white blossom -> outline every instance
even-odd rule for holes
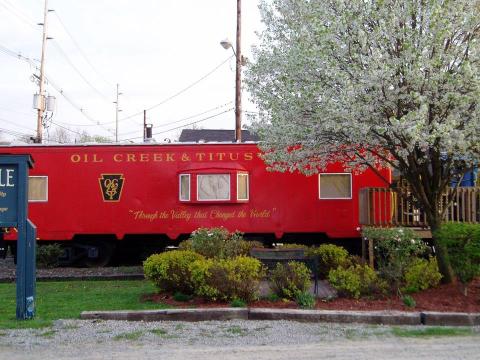
[[[443,154],[449,158],[448,169],[458,168],[459,163],[466,169],[479,160],[480,134],[478,100],[480,96],[479,57],[480,9],[478,0],[403,0],[263,0],[260,7],[266,28],[261,35],[261,43],[254,51],[255,59],[247,74],[247,85],[260,112],[252,127],[261,137],[264,157],[273,171],[299,171],[309,174],[324,170],[331,161],[343,161],[346,169],[363,171],[368,167],[392,166],[405,172],[415,164],[431,170]],[[442,186],[450,182],[442,175]]]
[[[438,229],[447,206],[440,207],[442,193],[454,178],[459,178],[480,161],[480,127],[478,102],[480,98],[480,0],[262,0],[260,7],[266,28],[260,35],[260,45],[254,49],[254,56],[246,75],[246,84],[260,112],[251,127],[260,137],[263,156],[271,170],[313,174],[325,170],[331,162],[342,162],[346,170],[358,173],[368,168],[377,169],[386,166],[398,169],[408,182],[432,230]],[[441,259],[439,263],[445,276],[448,266]]]

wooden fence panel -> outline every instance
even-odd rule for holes
[[[407,186],[396,189],[374,188],[364,188],[360,190],[359,202],[360,218],[360,224],[371,226],[393,226],[416,227],[427,227],[426,215],[417,205]],[[444,217],[444,221],[480,223],[480,187],[463,187],[457,189],[452,201],[448,205],[448,198],[455,189],[449,188],[446,193],[442,195],[442,199],[440,205],[441,209],[447,207]]]

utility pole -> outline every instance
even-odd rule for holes
[[[235,141],[239,143],[242,141],[242,137],[241,126],[242,120],[241,97],[241,68],[242,64],[241,45],[241,0],[237,0],[237,9],[236,44],[236,72],[235,95]]]
[[[44,19],[43,24],[38,25],[43,25],[42,46],[41,59],[40,70],[39,85],[39,89],[37,117],[37,136],[35,140],[36,143],[42,143],[43,116],[45,109],[44,81],[45,75],[45,58],[47,35],[47,15],[49,11],[48,8],[48,0],[45,0],[44,5]]]
[[[118,143],[118,128],[119,112],[121,111],[119,107],[119,95],[121,95],[121,93],[119,91],[119,84],[117,84],[116,87],[116,101],[114,102],[116,105],[116,111],[115,130],[115,142]]]
[[[144,116],[143,120],[144,118],[143,127],[143,141],[145,142],[147,137],[147,133],[146,120],[146,110],[144,110]]]

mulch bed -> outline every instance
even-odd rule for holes
[[[426,290],[412,295],[417,305],[413,308],[409,308],[404,305],[401,299],[396,296],[382,299],[354,299],[338,298],[328,301],[318,300],[315,308],[325,310],[349,310],[353,311],[362,310],[366,311],[381,310],[418,311],[461,312],[480,312],[480,277],[471,283],[468,288],[468,297],[463,295],[461,286],[454,284],[442,285],[436,288]],[[162,294],[147,294],[142,297],[142,301],[156,302],[162,303],[181,308],[191,308],[198,307],[205,308],[228,307],[230,303],[222,302],[209,302],[200,298],[194,298],[188,301],[184,302],[174,300],[171,294]],[[279,301],[275,302],[264,300],[260,300],[249,304],[249,307],[260,308],[274,308],[278,309],[289,308],[298,308],[295,302],[289,301]]]

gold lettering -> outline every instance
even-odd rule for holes
[[[210,218],[213,219],[220,219],[224,221],[234,218],[235,218],[236,214],[236,211],[224,212],[216,210],[211,210],[210,214]]]
[[[143,153],[141,154],[140,155],[140,162],[148,162],[149,160],[149,154],[145,154]]]
[[[261,210],[255,209],[251,209],[250,212],[250,218],[267,218],[271,217],[271,211],[266,209]]]
[[[172,219],[183,220],[189,221],[191,219],[192,215],[191,213],[185,210],[172,210],[174,209],[170,210],[170,214]]]
[[[253,154],[251,153],[245,153],[244,156],[244,160],[245,160],[249,161],[253,159]]]
[[[158,211],[156,211],[152,213],[147,213],[142,210],[136,210],[138,211],[130,210],[129,209],[129,213],[132,214],[135,220],[147,220],[151,222],[159,218],[159,214]]]
[[[163,154],[158,153],[154,153],[153,156],[153,161],[157,162],[161,162],[163,160],[162,155]]]
[[[241,209],[238,213],[237,217],[240,218],[246,218],[247,216],[247,215],[246,211],[242,210]]]
[[[96,163],[102,163],[103,161],[103,159],[102,158],[98,159],[97,156],[97,154],[93,154],[93,159],[92,161]]]
[[[136,158],[135,154],[127,154],[127,162],[136,162]]]
[[[187,155],[189,154],[183,153],[181,159],[183,161],[190,161],[190,157]]]
[[[167,162],[171,162],[175,161],[174,159],[174,155],[176,154],[171,153],[167,153],[166,156],[166,160]]]
[[[212,161],[214,160],[213,157],[214,154],[212,153],[207,154],[209,155],[209,160]]]
[[[197,158],[199,161],[203,161],[205,156],[205,153],[197,153],[195,154]]]
[[[87,163],[88,161],[88,154],[84,154],[84,162]]]
[[[220,161],[224,161],[223,160],[226,154],[224,153],[219,153],[217,154]]]
[[[194,213],[194,218],[197,219],[207,219],[208,215],[207,217],[207,212],[201,211],[199,210]]]
[[[122,162],[123,160],[123,154],[117,154],[119,153],[115,154],[114,153],[113,158],[114,162]]]
[[[229,157],[231,161],[237,161],[239,158],[239,154],[237,153],[229,153]]]
[[[77,154],[73,154],[71,157],[71,162],[76,163],[80,162],[81,157],[79,157],[81,156]]]

